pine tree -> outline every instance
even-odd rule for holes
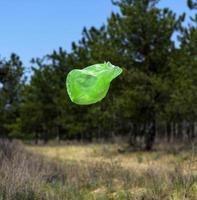
[[[9,135],[12,129],[12,124],[16,122],[16,120],[19,115],[19,109],[20,99],[21,101],[19,94],[21,87],[22,83],[22,79],[24,68],[22,63],[19,57],[15,54],[11,54],[10,59],[8,60],[2,60],[0,63],[0,115],[0,130],[1,136],[12,136],[10,135]]]

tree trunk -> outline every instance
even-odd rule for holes
[[[192,122],[190,124],[190,141],[192,141],[195,137],[195,124],[196,123]]]
[[[138,131],[138,127],[137,123],[133,123],[133,128],[131,129],[133,129],[130,133],[129,145],[131,146],[136,145],[136,139]]]
[[[171,140],[173,144],[174,140],[175,138],[176,140],[176,123],[174,122],[172,123],[172,127],[173,131],[172,129],[172,135]]]
[[[171,140],[172,131],[171,128],[171,123],[169,122],[166,123],[167,139],[167,142],[170,142]]]
[[[38,133],[36,131],[35,138],[35,145],[39,144],[38,143]]]
[[[182,122],[179,122],[178,125],[178,132],[176,136],[176,139],[179,139],[181,141],[184,139],[183,130]]]
[[[154,119],[150,124],[148,131],[146,135],[145,142],[145,150],[150,151],[151,151],[155,140],[156,130],[156,122]]]

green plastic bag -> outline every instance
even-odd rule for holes
[[[119,67],[113,65],[109,62],[102,64],[97,64],[89,66],[81,70],[77,69],[75,69],[69,72],[67,76],[66,82],[67,90],[69,96],[72,102],[73,102],[80,105],[87,105],[95,103],[102,100],[106,95],[108,91],[110,84],[111,81],[115,78],[122,73],[122,69]]]

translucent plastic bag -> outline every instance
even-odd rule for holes
[[[75,69],[69,72],[67,76],[66,82],[67,90],[69,96],[72,102],[73,102],[80,105],[87,105],[95,103],[102,100],[106,95],[108,91],[110,84],[110,82],[122,73],[122,69],[119,67],[113,65],[109,62],[102,64],[97,64],[89,66],[81,70],[77,69]]]

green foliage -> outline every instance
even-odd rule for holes
[[[0,61],[0,130],[1,136],[8,136],[13,133],[11,132],[13,131],[12,127],[12,123],[16,123],[16,118],[19,117],[19,105],[21,100],[20,93],[21,88],[23,83],[22,80],[23,72],[24,68],[22,63],[19,58],[16,54],[12,54],[9,60],[4,60]]]
[[[80,139],[91,140],[95,138],[110,138],[115,135],[129,136],[131,145],[137,145],[148,150],[152,148],[156,134],[156,128],[163,124],[171,128],[172,124],[181,123],[195,123],[197,114],[197,75],[196,66],[197,28],[196,30],[197,16],[191,18],[192,22],[189,27],[184,27],[182,23],[185,18],[185,14],[178,16],[168,8],[161,9],[157,7],[158,0],[121,0],[112,2],[120,8],[120,13],[114,13],[107,19],[107,23],[99,28],[92,27],[83,29],[81,41],[72,43],[72,50],[69,54],[61,48],[47,55],[42,59],[32,59],[33,74],[29,83],[21,84],[22,65],[17,56],[12,56],[10,61],[2,62],[3,70],[1,74],[2,88],[0,85],[1,99],[0,103],[1,109],[0,119],[1,123],[0,128],[5,134],[26,139],[44,139],[46,143],[48,139]],[[81,107],[71,103],[65,89],[65,78],[72,69],[85,67],[97,63],[102,63],[107,60],[115,65],[123,67],[123,74],[114,81],[107,96],[102,102],[86,107]],[[177,47],[172,37],[176,33],[181,46]],[[195,9],[196,1],[188,1],[188,5],[191,9]],[[13,76],[5,71],[9,68],[13,68],[17,75]],[[7,101],[12,101],[12,110],[6,110]],[[16,88],[21,88],[18,97],[16,93]],[[141,138],[138,145],[137,138]]]
[[[194,0],[187,0],[188,7],[191,9],[197,9],[197,1],[196,0],[192,1]]]

